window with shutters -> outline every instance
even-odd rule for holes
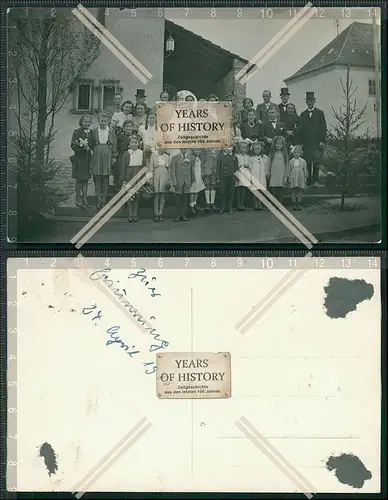
[[[120,85],[120,80],[101,80],[97,88],[98,94],[98,108],[101,110],[109,110],[110,107],[114,106],[114,98],[115,94],[122,94],[123,89]]]
[[[72,112],[76,114],[87,113],[92,113],[94,104],[94,84],[93,80],[85,80],[77,80],[73,87],[73,107]]]

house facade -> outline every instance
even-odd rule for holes
[[[164,20],[155,16],[155,11],[151,9],[142,9],[141,14],[133,15],[137,11],[113,9],[88,9],[91,14],[104,24],[107,30],[152,74],[152,78],[144,86],[137,78],[104,44],[100,43],[100,52],[98,57],[77,83],[71,89],[66,103],[55,119],[55,127],[58,131],[52,152],[60,167],[55,182],[69,192],[73,192],[75,183],[71,176],[71,166],[69,158],[71,155],[70,142],[73,131],[78,127],[79,118],[83,114],[91,114],[93,119],[92,127],[97,126],[97,116],[99,111],[111,105],[114,94],[119,91],[125,100],[128,99],[134,102],[134,96],[137,88],[146,88],[147,101],[154,102],[158,99],[163,86],[164,30]],[[65,204],[74,205],[73,194]],[[94,186],[91,182],[89,192],[94,195]],[[81,21],[75,19],[82,29]]]
[[[56,157],[63,159],[69,156],[69,142],[73,131],[78,125],[80,115],[88,113],[94,116],[93,121],[96,126],[98,112],[112,104],[113,97],[116,92],[120,92],[124,99],[130,99],[133,103],[136,89],[143,86],[137,78],[104,44],[100,43],[100,54],[91,66],[70,90],[67,102],[60,112],[56,117],[55,124],[60,136],[56,142],[54,152]],[[133,17],[130,10],[106,9],[104,20],[105,27],[124,47],[128,49],[139,62],[151,73],[152,77],[145,86],[147,93],[147,101],[152,102],[157,100],[161,91],[163,83],[163,61],[164,53],[163,48],[164,26],[163,20],[156,17],[152,11],[143,10],[141,17]],[[100,9],[88,9],[97,19],[102,20]],[[82,30],[81,21],[76,20]]]
[[[369,24],[354,22],[304,66],[292,76],[284,80],[291,94],[291,100],[299,113],[306,108],[305,99],[306,91],[314,91],[316,99],[316,106],[324,111],[329,129],[335,122],[333,115],[333,107],[337,110],[344,105],[343,92],[340,81],[346,82],[347,69],[350,68],[350,77],[355,93],[353,98],[357,99],[357,107],[361,108],[366,105],[365,123],[360,128],[360,133],[368,128],[373,136],[377,136],[377,120],[379,115],[376,111],[380,101],[376,95],[376,83],[373,40],[373,27]]]
[[[165,46],[169,37],[173,37],[175,44],[175,49],[172,53],[165,56],[163,72],[164,86],[170,90],[171,97],[173,97],[177,90],[186,89],[194,93],[197,97],[206,99],[211,94],[216,94],[221,101],[229,94],[234,94],[237,109],[242,109],[242,102],[246,95],[246,84],[242,84],[236,81],[235,76],[249,61],[220,47],[198,35],[166,19],[165,24]]]
[[[212,93],[216,94],[221,101],[229,92],[235,94],[237,108],[242,109],[242,102],[246,95],[246,86],[235,82],[235,75],[248,61],[219,47],[197,35],[157,15],[155,9],[137,9],[115,8],[103,9],[88,9],[122,45],[151,73],[152,78],[144,85],[104,44],[100,43],[100,54],[92,65],[70,90],[67,102],[55,119],[55,127],[58,131],[52,153],[61,166],[56,182],[69,191],[74,191],[74,182],[71,176],[71,168],[69,158],[72,153],[70,146],[71,136],[82,114],[91,114],[93,118],[93,126],[97,126],[97,116],[99,111],[111,105],[115,93],[120,92],[124,100],[134,101],[136,89],[144,88],[147,96],[146,101],[150,107],[159,100],[159,96],[164,87],[169,89],[172,99],[176,90],[189,89],[199,98],[205,98]],[[165,53],[166,41],[169,37],[173,37],[175,47],[172,53]],[[89,191],[93,196],[95,186],[91,183]],[[70,197],[66,204],[73,205],[75,201]]]

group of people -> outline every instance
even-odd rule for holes
[[[243,108],[235,119],[235,127],[239,129],[242,137],[254,140],[262,140],[265,145],[266,153],[269,153],[273,139],[277,136],[282,136],[286,140],[289,152],[292,152],[294,145],[302,146],[303,156],[307,164],[308,175],[307,184],[317,188],[318,183],[319,163],[323,153],[327,132],[326,120],[323,111],[317,108],[314,92],[307,92],[305,101],[307,108],[298,115],[294,104],[290,102],[290,93],[288,88],[281,88],[280,93],[280,104],[276,104],[271,101],[272,97],[270,90],[265,90],[262,95],[263,101],[255,107],[251,98],[245,98],[243,102]]]
[[[294,210],[300,210],[303,189],[308,185],[316,186],[318,178],[317,161],[323,149],[326,136],[326,122],[323,112],[315,107],[314,92],[306,92],[307,109],[298,116],[287,88],[282,88],[280,93],[281,103],[277,105],[271,102],[271,93],[267,90],[263,92],[263,102],[255,107],[251,98],[244,98],[242,111],[236,109],[233,94],[224,97],[231,102],[233,111],[232,146],[225,149],[196,148],[189,150],[171,150],[158,146],[156,139],[156,108],[147,106],[145,89],[138,89],[135,95],[135,102],[123,100],[121,94],[116,94],[111,107],[99,113],[97,126],[92,128],[92,118],[86,115],[81,117],[71,140],[71,147],[74,153],[71,157],[72,175],[76,182],[76,206],[88,207],[87,196],[89,179],[93,175],[98,210],[107,203],[109,190],[109,176],[113,174],[116,191],[120,190],[124,184],[130,181],[145,167],[152,173],[152,180],[131,197],[126,203],[129,222],[137,222],[139,218],[139,201],[141,193],[145,191],[154,198],[154,221],[162,221],[166,195],[173,191],[176,199],[176,221],[186,220],[198,213],[197,203],[199,193],[204,191],[207,212],[214,211],[233,213],[235,205],[238,210],[245,210],[245,201],[247,190],[255,192],[269,190],[282,204],[285,187],[291,189]],[[197,101],[218,102],[217,96],[212,94],[205,99],[198,99],[189,91],[181,91],[173,97],[164,89],[159,98],[160,101]],[[254,210],[262,210],[262,205],[258,197],[254,196]]]

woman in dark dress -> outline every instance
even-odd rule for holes
[[[288,103],[287,108],[287,118],[285,122],[286,129],[288,140],[288,142],[292,145],[298,144],[298,134],[299,116],[297,115],[295,105],[291,103]]]
[[[125,169],[123,161],[123,157],[125,152],[129,149],[134,127],[132,119],[128,119],[123,123],[122,132],[118,135],[117,140],[117,150],[118,160],[116,166],[115,185],[118,192],[121,188],[125,178]]]
[[[246,123],[247,119],[247,115],[248,111],[252,109],[254,110],[254,104],[252,99],[247,97],[248,98],[244,98],[243,103],[242,101],[243,108],[240,112],[239,120],[239,124]]]
[[[88,184],[91,174],[90,166],[91,164],[91,151],[89,143],[90,133],[90,127],[92,123],[92,120],[90,116],[82,116],[79,121],[80,127],[73,132],[71,143],[71,148],[74,152],[74,155],[70,157],[72,165],[72,176],[76,182],[75,188],[76,196],[76,207],[88,207],[87,198]]]
[[[244,140],[249,139],[253,141],[260,140],[261,136],[261,126],[256,120],[256,113],[254,109],[247,111],[247,122],[240,124],[241,135]]]

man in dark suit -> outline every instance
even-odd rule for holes
[[[136,108],[137,104],[143,104],[145,107],[145,111],[147,115],[149,114],[150,110],[151,109],[147,106],[145,101],[146,97],[145,90],[143,89],[137,89],[137,91],[135,95],[135,103],[133,106],[131,114],[136,117]]]
[[[266,119],[268,114],[268,110],[273,104],[271,101],[271,93],[269,90],[265,90],[262,95],[263,99],[262,103],[257,105],[256,110],[256,115],[257,119],[260,123],[264,122],[264,119]]]
[[[174,155],[171,160],[171,183],[174,188],[176,197],[176,216],[175,220],[176,222],[188,220],[187,216],[189,195],[190,188],[194,180],[192,163],[186,155],[185,157],[181,150],[178,154]]]
[[[261,137],[264,141],[266,145],[265,149],[267,154],[269,153],[273,139],[277,136],[283,136],[287,141],[287,133],[285,124],[279,120],[279,111],[277,106],[273,104],[268,111],[268,117],[264,118],[263,122],[261,126]]]
[[[286,124],[287,124],[288,118],[287,106],[289,102],[290,96],[290,94],[288,88],[281,88],[280,94],[281,102],[278,106],[280,115],[279,117],[280,121]]]
[[[304,157],[307,163],[308,175],[308,185],[318,186],[318,182],[319,166],[316,160],[322,154],[325,143],[327,131],[327,126],[325,116],[323,111],[315,107],[316,100],[313,92],[306,92],[306,99],[307,109],[302,112],[300,116],[299,127],[299,136],[301,144],[303,145]]]

